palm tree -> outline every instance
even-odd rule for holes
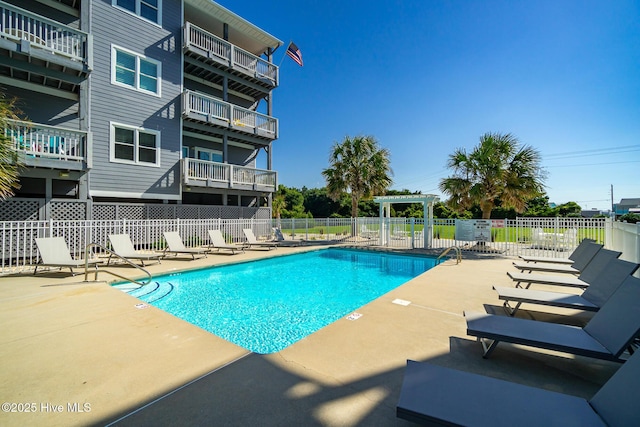
[[[272,205],[273,216],[275,217],[277,221],[276,223],[278,227],[280,227],[280,223],[282,211],[286,208],[286,202],[285,198],[282,194],[278,194],[273,198]]]
[[[9,99],[5,97],[4,93],[0,91],[0,200],[4,200],[14,195],[14,190],[20,188],[19,182],[19,170],[22,165],[19,160],[17,152],[14,148],[12,138],[7,135],[5,131],[8,127],[8,119],[18,120],[20,112],[15,106],[16,98]]]
[[[390,154],[387,149],[379,147],[374,137],[370,136],[361,136],[351,137],[347,136],[341,143],[335,143],[330,154],[330,167],[321,171],[327,182],[327,193],[332,200],[337,201],[344,192],[349,191],[351,198],[351,214],[354,219],[358,216],[358,204],[360,200],[372,197],[376,193],[384,193],[392,182],[393,171],[390,166]]]
[[[520,142],[512,134],[487,133],[480,138],[480,142],[469,155],[462,147],[449,156],[447,166],[454,169],[454,175],[443,179],[439,186],[441,191],[450,196],[446,205],[459,212],[476,205],[480,207],[483,219],[489,219],[492,210],[499,199],[503,206],[521,212],[525,210],[527,201],[543,194],[546,173],[541,166],[541,155],[537,150],[529,146],[520,147]]]

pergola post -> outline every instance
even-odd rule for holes
[[[438,196],[429,194],[425,195],[418,195],[386,196],[378,196],[374,197],[374,201],[380,204],[379,209],[379,244],[383,245],[388,243],[390,230],[385,229],[385,224],[390,224],[390,211],[392,203],[422,203],[423,207],[423,221],[424,225],[423,234],[423,248],[430,248],[433,243],[433,204],[440,199]],[[385,217],[389,219],[386,222]],[[385,208],[387,212],[385,216]]]

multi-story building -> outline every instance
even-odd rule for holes
[[[283,42],[211,0],[0,0],[0,86],[8,97],[16,97],[28,122],[11,122],[4,131],[11,136],[25,167],[21,172],[20,189],[0,212],[1,219],[74,219],[95,217],[98,205],[138,203],[252,208],[265,214],[277,185],[277,173],[272,168],[271,146],[278,136],[278,122],[272,113],[271,93],[278,85],[278,67],[272,63],[272,54]],[[257,168],[258,155],[267,166]]]

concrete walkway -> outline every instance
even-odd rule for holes
[[[500,345],[489,360],[481,358],[481,345],[466,334],[463,310],[489,311],[504,315],[492,285],[513,286],[505,272],[511,269],[512,258],[472,258],[465,257],[461,265],[448,261],[357,310],[362,315],[357,321],[343,318],[276,354],[256,355],[153,307],[137,308],[140,301],[102,282],[82,283],[82,277],[60,272],[0,277],[0,402],[14,403],[0,413],[0,426],[148,425],[377,426],[412,425],[394,416],[407,358],[423,361],[588,398],[617,370],[618,364],[504,344]],[[212,254],[201,260],[177,259],[148,267],[152,274],[288,254],[309,248],[281,248],[270,251],[251,251],[233,256]],[[519,316],[551,321],[562,318],[581,325],[589,316],[563,310],[546,310],[524,305]],[[133,273],[132,267],[116,267],[119,273]],[[396,298],[411,302],[405,306],[392,303]],[[99,279],[112,280],[102,272]]]

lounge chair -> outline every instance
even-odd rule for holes
[[[198,248],[187,248],[184,244],[178,232],[163,232],[163,234],[167,244],[167,246],[164,250],[164,254],[171,253],[175,255],[184,254],[188,254],[192,256],[194,260],[196,255],[202,255],[206,258],[208,249]]]
[[[587,243],[586,245],[582,246],[577,255],[572,254],[574,263],[570,265],[554,263],[549,263],[514,262],[513,264],[518,270],[531,272],[534,271],[541,271],[559,273],[579,274],[597,255],[603,247],[602,245],[595,243]]]
[[[220,230],[207,230],[210,237],[211,243],[209,247],[211,249],[217,249],[218,251],[223,250],[230,250],[234,255],[238,250],[244,253],[244,249],[235,245],[226,243],[225,239]]]
[[[247,241],[243,243],[243,249],[250,249],[253,247],[262,247],[270,249],[274,248],[274,249],[278,247],[278,242],[269,241],[258,241],[252,230],[253,229],[243,229],[243,232]]]
[[[117,255],[128,260],[139,260],[144,267],[144,261],[155,260],[159,263],[162,256],[160,253],[148,253],[137,251],[134,246],[128,234],[114,234],[108,236],[112,247],[113,251]],[[107,263],[109,265],[113,254],[110,254]]]
[[[526,273],[507,272],[508,276],[515,282],[517,287],[522,287],[523,282],[527,284],[524,288],[529,288],[532,283],[562,286],[585,288],[593,281],[610,260],[617,258],[622,254],[620,252],[604,249],[600,249],[596,255],[582,271],[578,277],[571,275],[536,274]]]
[[[293,239],[287,240],[284,236],[281,230],[282,229],[275,227],[277,228],[273,228],[273,230],[275,238],[275,242],[276,242],[281,246],[300,246],[306,244],[306,241],[297,239]]]
[[[370,239],[377,238],[379,234],[377,230],[371,229],[365,224],[361,225],[360,235],[361,237]]]
[[[563,264],[572,265],[576,259],[576,258],[580,257],[583,251],[588,248],[590,243],[595,243],[595,240],[586,238],[581,241],[581,242],[572,253],[572,254],[565,258],[559,258],[544,256],[532,256],[522,255],[518,256],[525,262],[538,263],[538,262]]]
[[[574,294],[507,287],[494,286],[493,289],[497,291],[499,299],[504,301],[503,305],[507,313],[513,317],[523,303],[560,307],[588,311],[598,311],[617,289],[627,276],[632,275],[640,265],[615,258],[611,260],[595,278],[581,295]],[[511,307],[510,302],[516,302],[515,306]]]
[[[603,426],[640,426],[640,412],[637,405],[637,380],[640,376],[640,355],[635,354],[619,368],[590,400],[574,396],[435,365],[408,360],[396,412],[396,417],[417,423],[431,425],[501,427],[522,426],[532,427]]]
[[[583,328],[563,324],[551,323],[483,313],[464,313],[467,323],[467,334],[476,337],[484,349],[483,357],[488,358],[500,341],[541,348],[590,357],[620,362],[624,360],[621,356],[640,332],[640,279],[629,275],[616,291]]]
[[[75,275],[73,267],[83,267],[87,263],[97,269],[97,264],[102,261],[98,259],[73,259],[69,249],[63,237],[50,237],[46,238],[35,238],[36,245],[40,254],[41,264],[35,265],[34,274],[36,274],[39,266],[69,268],[72,274]]]

